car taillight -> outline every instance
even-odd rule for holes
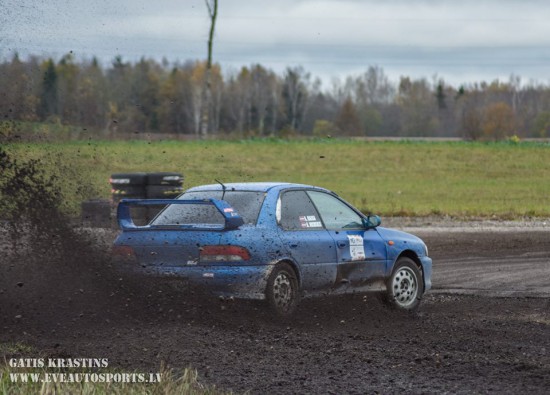
[[[137,258],[134,250],[131,246],[121,245],[116,245],[112,247],[112,256],[116,258],[121,259],[125,261],[137,261]]]
[[[205,246],[201,247],[200,252],[200,256],[199,258],[200,262],[235,262],[242,261],[250,259],[250,253],[246,248],[238,246],[226,245],[216,245],[212,246]]]

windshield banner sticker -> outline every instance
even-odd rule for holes
[[[300,224],[301,228],[317,228],[322,227],[322,223],[321,222],[317,220],[315,216],[299,216]]]
[[[361,235],[347,235],[350,246],[350,250],[351,260],[354,261],[361,260],[365,260],[366,258],[364,249],[363,238]]]

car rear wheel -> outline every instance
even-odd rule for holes
[[[387,291],[380,296],[381,301],[392,309],[403,311],[414,311],[419,307],[422,296],[424,292],[424,287],[421,273],[415,262],[409,258],[405,257],[400,257],[396,263],[391,276],[387,282]]]
[[[295,310],[299,301],[299,292],[298,281],[294,270],[288,263],[280,263],[275,266],[268,279],[266,291],[266,300],[271,310],[279,317],[289,317]]]

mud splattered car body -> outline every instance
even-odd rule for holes
[[[135,270],[151,275],[176,277],[221,295],[252,299],[266,299],[277,314],[288,315],[295,309],[300,297],[333,294],[365,292],[378,292],[382,300],[395,308],[411,310],[417,307],[424,292],[431,288],[431,271],[432,263],[425,245],[418,237],[402,232],[380,227],[380,219],[375,216],[366,216],[332,192],[322,188],[306,185],[283,183],[237,183],[224,185],[206,185],[190,189],[176,200],[123,200],[118,207],[118,218],[122,232],[115,241],[113,250],[116,255],[125,257]],[[130,215],[130,207],[168,203],[166,208],[146,226],[135,226]]]

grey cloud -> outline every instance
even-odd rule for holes
[[[550,26],[546,17],[550,12],[550,2],[512,0],[498,1],[402,0],[382,1],[290,0],[269,1],[221,0],[213,57],[224,66],[237,67],[257,62],[281,71],[285,66],[301,64],[315,75],[321,75],[324,79],[359,72],[370,65],[377,64],[393,76],[410,75],[429,77],[436,72],[459,84],[465,78],[490,80],[514,73],[544,81],[550,78],[546,70],[550,55]],[[71,50],[80,55],[89,57],[95,55],[107,61],[120,54],[130,59],[142,57],[167,58],[172,61],[202,58],[206,55],[207,14],[203,0],[162,0],[154,2],[142,0],[48,1],[6,0],[0,14],[0,56],[6,57],[15,52],[48,56],[58,56]]]

